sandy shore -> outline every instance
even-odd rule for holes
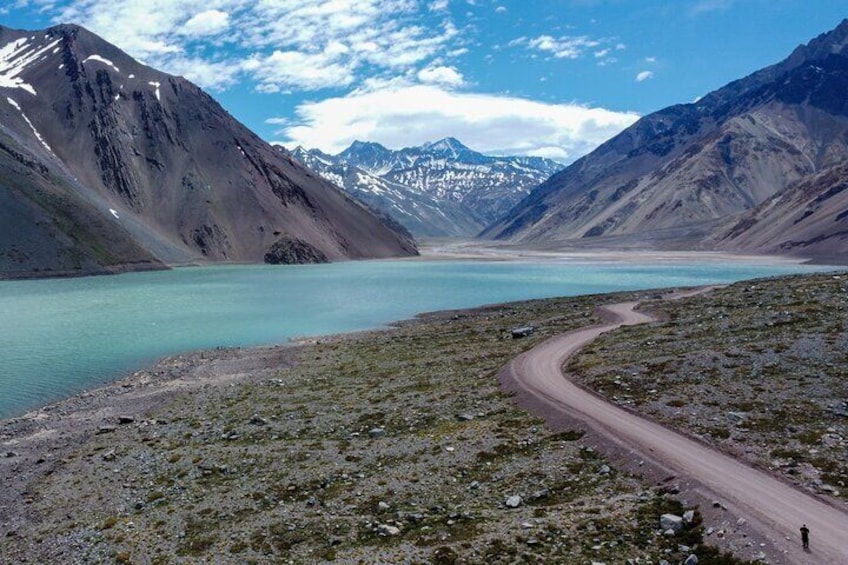
[[[624,250],[614,249],[595,249],[564,246],[560,249],[530,248],[493,242],[445,240],[424,241],[420,248],[420,256],[406,259],[410,261],[454,260],[506,261],[595,262],[607,262],[653,264],[666,264],[704,262],[715,263],[740,263],[753,265],[776,264],[806,264],[808,259],[786,256],[745,254],[736,253],[705,251],[672,251],[637,249]]]

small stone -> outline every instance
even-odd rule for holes
[[[470,421],[474,419],[474,415],[467,413],[461,413],[456,415],[456,419],[459,421],[463,422]]]
[[[475,481],[477,480],[471,482],[469,489],[475,490],[479,488],[480,486],[480,485],[479,481]]]
[[[699,561],[697,556],[693,554],[690,554],[686,559],[683,564],[684,565],[697,565]]]
[[[383,511],[388,510],[390,509],[390,505],[387,503],[383,501],[380,501],[378,504],[378,509]]]
[[[104,461],[111,461],[115,460],[116,456],[115,450],[113,449],[106,452],[101,456]]]
[[[375,439],[385,437],[386,433],[385,429],[381,428],[374,428],[369,431],[369,435],[370,437]]]
[[[8,451],[5,453],[5,457],[7,458],[11,458],[18,457],[19,455],[17,452],[13,451]]]
[[[599,470],[599,474],[604,475],[608,475],[611,471],[610,467],[607,465],[602,465]]]
[[[747,523],[745,519],[743,518],[739,518],[736,523],[737,527],[741,527],[745,525]]]
[[[539,500],[547,498],[550,496],[550,489],[542,489],[531,494],[530,498],[533,500]]]
[[[100,426],[99,426],[96,432],[97,435],[100,435],[113,432],[117,430],[116,426],[108,425],[102,425]]]
[[[267,424],[267,420],[266,420],[258,414],[253,414],[249,421],[250,424],[257,425],[265,425]]]
[[[694,522],[695,514],[694,510],[687,510],[683,515],[683,519],[686,524],[690,525]]]
[[[510,508],[516,508],[521,505],[523,501],[521,497],[522,496],[514,495],[507,498],[505,502],[505,505]]]
[[[123,416],[119,416],[118,419],[118,423],[122,425],[124,425],[131,424],[135,422],[135,418],[131,416],[127,416],[125,415]]]
[[[398,527],[386,524],[381,524],[377,526],[377,530],[380,535],[389,536],[395,536],[400,535],[401,531]]]

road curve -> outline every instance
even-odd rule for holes
[[[628,302],[605,307],[611,322],[574,331],[550,339],[511,361],[504,370],[513,384],[556,412],[583,422],[607,440],[632,452],[634,456],[650,461],[700,485],[698,492],[706,500],[719,500],[736,515],[745,517],[750,527],[769,540],[782,555],[781,562],[801,564],[848,564],[848,513],[816,497],[798,490],[765,472],[753,468],[687,437],[612,404],[578,387],[563,374],[562,367],[570,356],[600,335],[625,325],[634,325],[656,321],[652,317],[634,310],[638,303]],[[799,528],[805,522],[811,530],[811,553],[804,553],[800,547]],[[680,298],[682,293],[668,298]]]

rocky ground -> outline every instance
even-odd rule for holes
[[[687,433],[762,468],[769,469],[805,489],[844,502],[848,494],[848,275],[830,274],[745,282],[682,302],[646,302],[643,307],[662,316],[664,323],[627,328],[597,340],[572,359],[568,369],[578,381],[612,400]]]
[[[699,512],[691,513],[677,534],[659,520],[667,512],[683,517],[685,509],[671,488],[629,475],[588,445],[574,429],[553,430],[520,409],[500,388],[495,374],[510,358],[549,336],[592,323],[596,305],[649,293],[527,302],[475,310],[428,315],[390,330],[326,338],[289,347],[210,351],[168,359],[121,382],[3,423],[0,427],[0,563],[286,563],[622,563],[682,562],[695,554],[705,563],[736,563],[700,541],[706,527]],[[513,339],[509,330],[529,324],[537,328],[529,338]]]

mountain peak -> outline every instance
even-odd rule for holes
[[[448,151],[457,152],[471,150],[454,137],[447,137],[435,142],[428,142],[423,145],[423,148],[433,151],[443,152]]]

